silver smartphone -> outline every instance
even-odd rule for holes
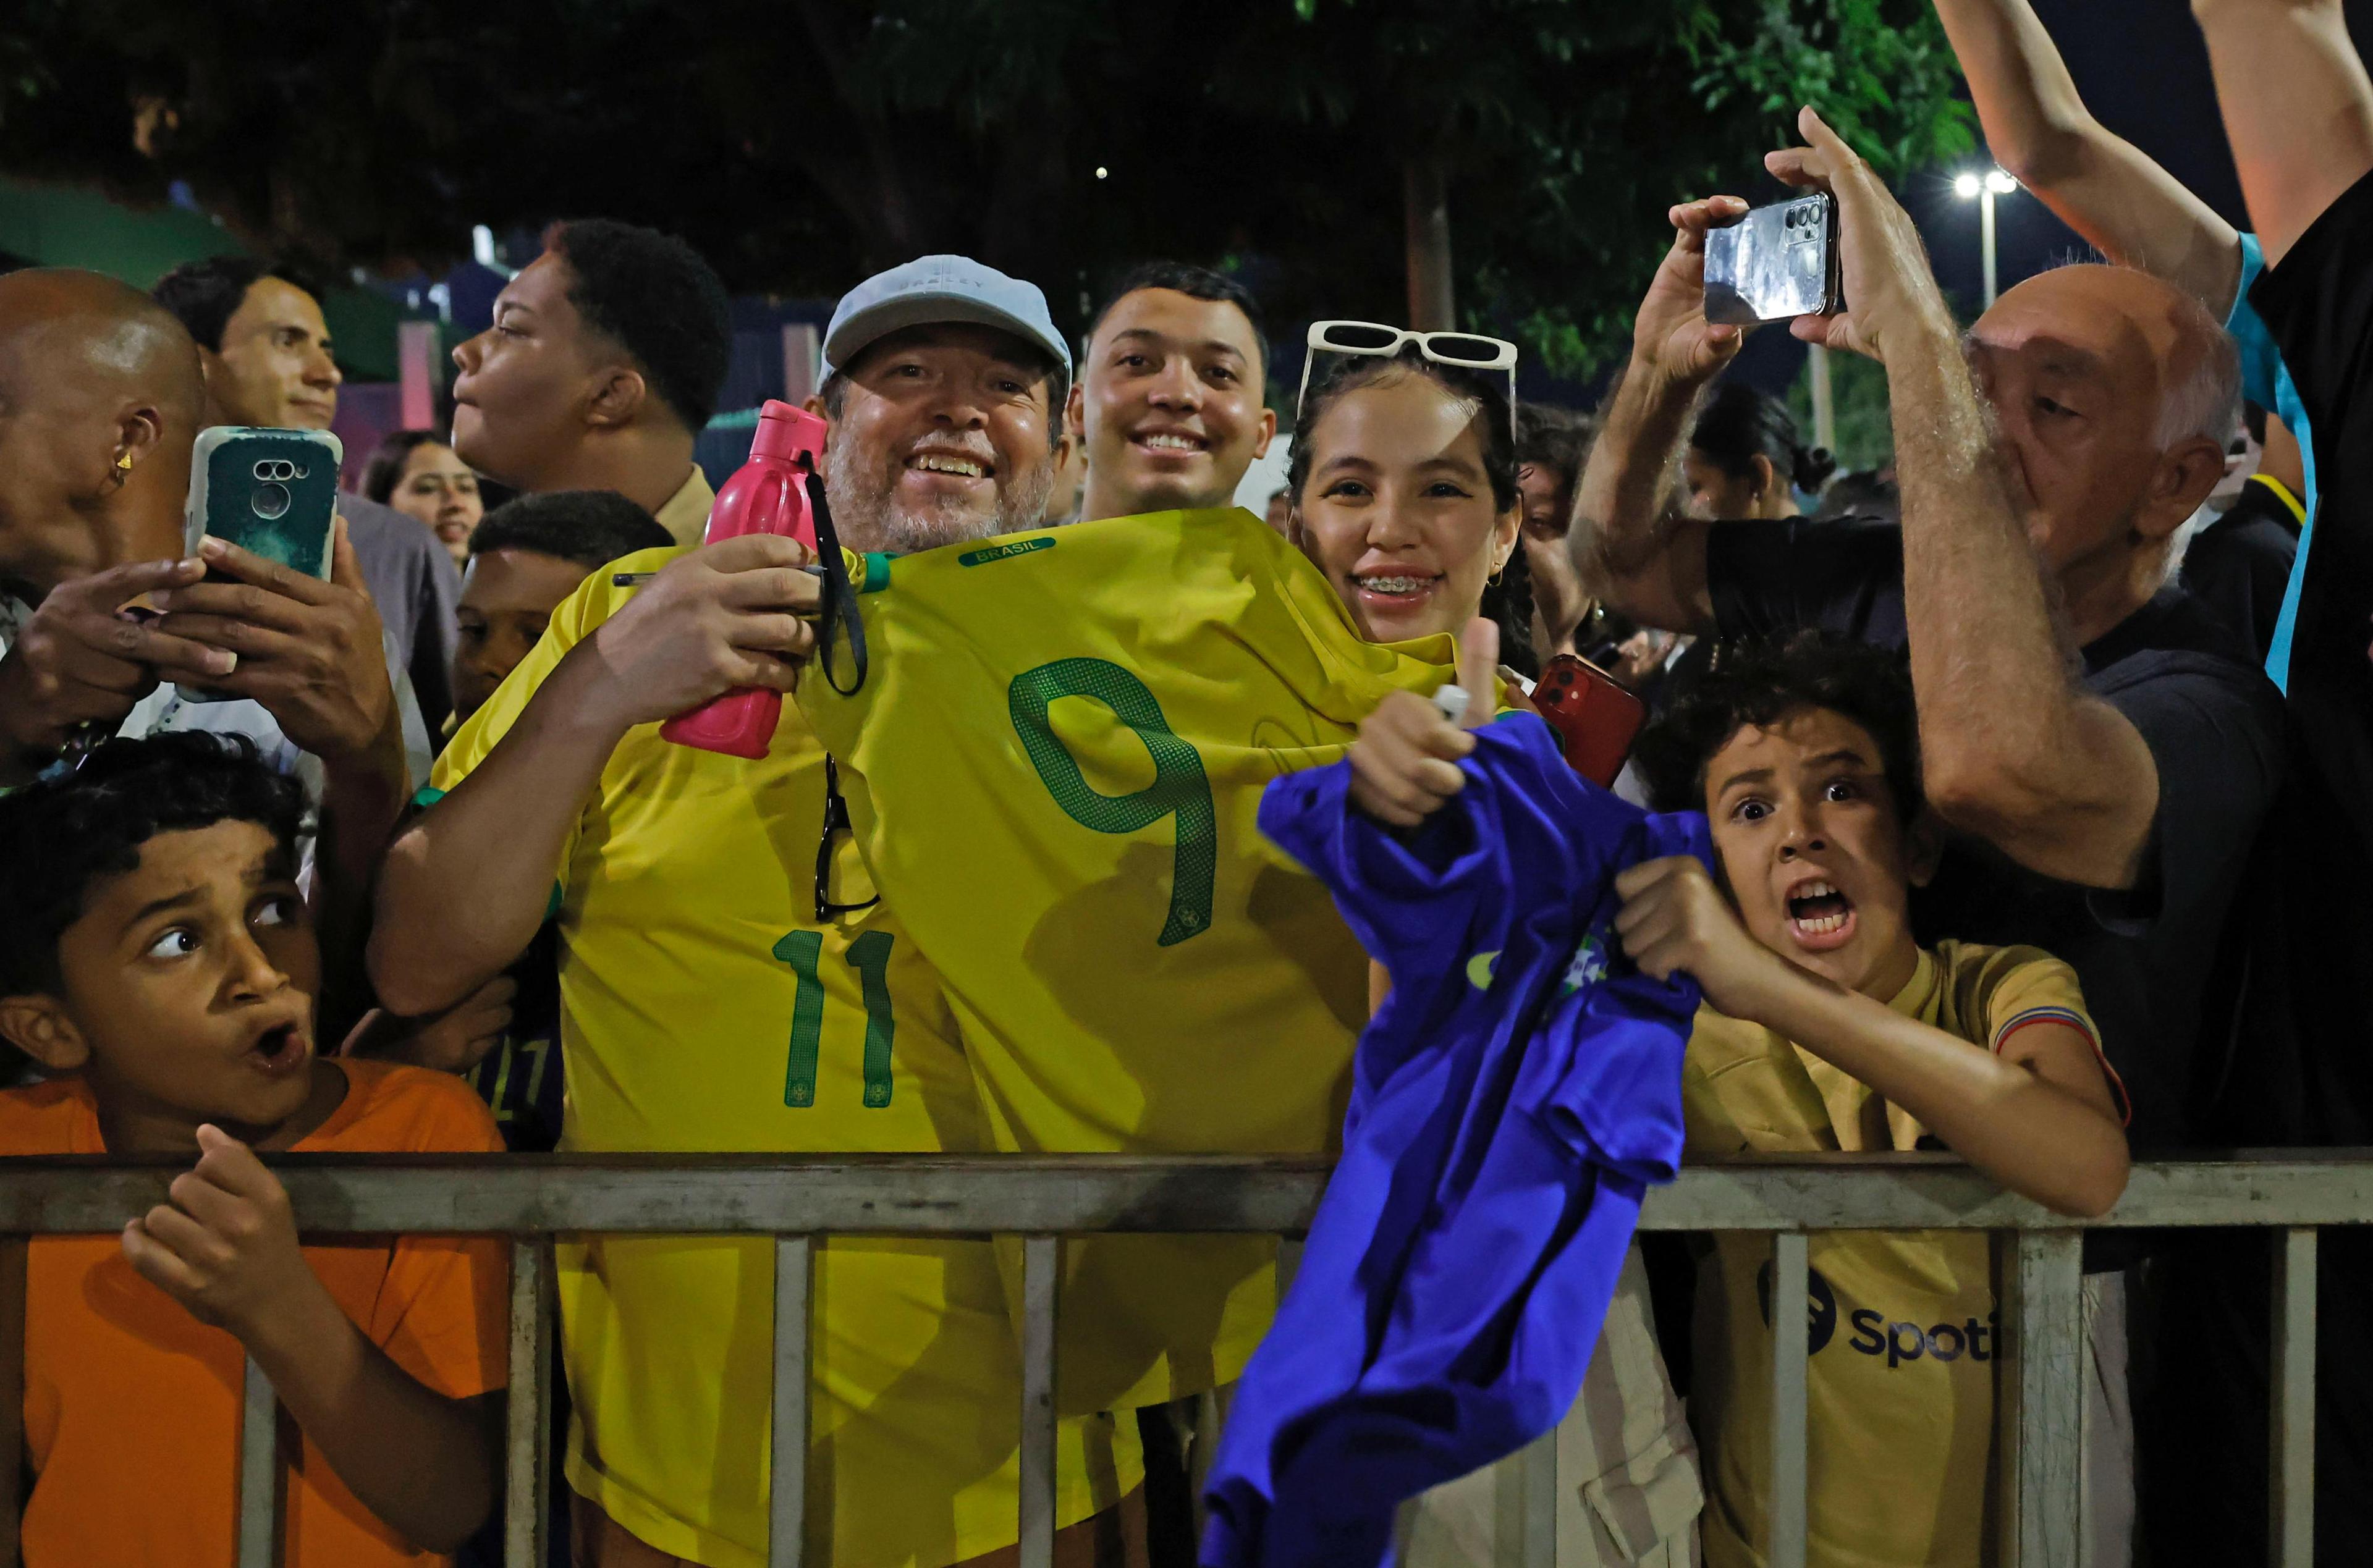
[[[1828,192],[1818,192],[1751,210],[1735,224],[1708,231],[1705,241],[1705,316],[1713,322],[1750,326],[1834,311],[1841,306],[1836,202]]]

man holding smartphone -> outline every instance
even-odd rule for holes
[[[179,266],[155,285],[155,298],[178,318],[199,345],[209,406],[208,424],[327,431],[334,420],[342,378],[319,300],[305,286],[254,256],[220,256]],[[408,680],[428,734],[440,729],[452,707],[447,674],[455,645],[459,575],[445,550],[414,518],[343,489],[337,497],[366,584],[396,651],[396,666]]]
[[[361,919],[368,878],[405,796],[403,740],[379,620],[343,529],[334,540],[331,579],[321,582],[213,540],[196,560],[183,552],[183,500],[205,403],[196,350],[173,317],[136,291],[93,273],[45,268],[0,276],[0,784],[19,783],[103,736],[200,727],[248,735],[268,761],[303,776],[322,814],[314,853],[331,1019],[359,1013]],[[216,691],[236,701],[193,704],[177,698],[176,682]],[[137,604],[146,621],[126,619],[123,607]]]
[[[2072,963],[2131,1101],[2137,1152],[2192,1145],[2197,1086],[2221,1065],[2225,1020],[2204,1017],[2227,912],[2282,772],[2281,701],[2250,653],[2167,578],[2170,540],[2220,477],[2239,379],[2235,348],[2200,303],[2171,285],[2126,269],[2074,265],[2021,283],[1962,336],[1935,281],[1913,223],[1866,165],[1809,109],[1798,119],[1808,145],[1770,155],[1770,170],[1789,184],[1835,195],[1845,312],[1794,320],[1794,336],[1876,357],[1887,368],[1902,499],[1900,525],[1860,519],[1712,524],[1681,516],[1673,482],[1698,393],[1738,350],[1742,329],[1705,319],[1704,234],[1748,211],[1737,198],[1717,197],[1673,208],[1677,239],[1638,312],[1631,359],[1579,487],[1573,539],[1579,567],[1617,609],[1649,625],[1728,636],[1771,635],[1811,625],[1911,651],[1926,795],[1957,837],[1917,913],[1924,929],[1975,943],[2031,943]],[[2093,1414],[2096,1498],[2131,1497],[2122,1374],[2104,1373]],[[2095,1275],[2087,1297],[2101,1365],[2122,1366],[2119,1275]],[[2097,1508],[2101,1548],[2120,1553],[2130,1508]]]
[[[1576,560],[1614,607],[1648,625],[1734,637],[1818,625],[1911,651],[1927,793],[1971,847],[1935,889],[1967,940],[2030,940],[2074,961],[2100,1017],[2109,1054],[2134,1094],[2137,1140],[2180,1146],[2204,984],[2241,860],[2279,771],[2279,702],[2246,651],[2179,590],[2163,589],[2170,540],[2220,476],[2239,375],[2230,342],[2195,299],[2129,269],[2075,265],[2030,279],[2001,296],[1963,343],[1909,216],[1854,153],[1807,110],[1799,120],[1810,145],[1770,156],[1780,179],[1837,196],[1846,312],[1795,319],[1795,336],[1870,354],[1888,367],[1902,497],[1901,526],[1856,519],[1720,525],[1681,516],[1671,483],[1697,395],[1736,351],[1742,331],[1704,318],[1703,235],[1747,211],[1736,197],[1715,197],[1673,209],[1677,238],[1640,308],[1630,370],[1610,400],[1576,499]],[[2081,649],[2084,674],[2070,678],[2069,651]]]

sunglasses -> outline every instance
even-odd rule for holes
[[[849,903],[833,900],[831,893],[835,842],[838,836],[853,831],[848,806],[839,785],[836,763],[828,755],[825,761],[825,796],[824,819],[814,869],[814,903],[816,922],[820,926],[839,916],[861,912],[880,903],[879,894],[861,902]]]
[[[1420,332],[1371,322],[1334,319],[1313,322],[1306,336],[1305,360],[1296,408],[1297,425],[1312,383],[1312,373],[1318,353],[1380,357],[1397,357],[1407,344],[1416,343],[1422,357],[1432,363],[1471,371],[1504,372],[1508,381],[1508,401],[1512,415],[1515,399],[1516,345],[1509,341],[1482,335],[1448,331]]]

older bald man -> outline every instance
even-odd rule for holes
[[[1573,537],[1579,566],[1618,610],[1653,625],[1729,637],[1818,629],[1909,650],[1917,695],[1925,794],[1954,836],[1915,912],[1925,938],[2035,945],[2073,964],[2133,1114],[2131,1136],[2142,1151],[2186,1145],[2217,1069],[2234,987],[2210,985],[2226,953],[2225,920],[2281,773],[2281,701],[2250,653],[2171,581],[2172,540],[2219,477],[2239,390],[2236,349],[2196,299],[2138,271],[2071,266],[2020,284],[1961,335],[1908,216],[1859,157],[1808,110],[1798,121],[1808,145],[1770,156],[1771,171],[1794,186],[1831,191],[1840,207],[1844,314],[1794,321],[1795,336],[1878,358],[1888,372],[1902,521],[1710,525],[1678,517],[1667,498],[1697,394],[1736,353],[1741,334],[1703,316],[1703,234],[1746,210],[1727,196],[1674,208],[1677,239],[1640,309],[1631,360],[1578,490]],[[2131,1450],[2119,1275],[2087,1281],[2097,1376],[2089,1384],[2087,1484],[2096,1561],[2122,1562],[2131,1527]]]
[[[2168,580],[2174,537],[2219,477],[2239,379],[2235,347],[2197,300],[2145,273],[2103,266],[2064,267],[2012,288],[1962,337],[1907,215],[1852,150],[1807,110],[1799,122],[1810,145],[1770,158],[1782,180],[1832,190],[1840,203],[1845,314],[1794,322],[1795,335],[1879,358],[1888,372],[1902,521],[1713,525],[1675,516],[1666,500],[1693,399],[1738,349],[1739,331],[1702,315],[1703,233],[1745,209],[1723,196],[1673,209],[1678,235],[1638,315],[1633,357],[1577,492],[1575,540],[1580,566],[1620,611],[1653,625],[1726,636],[1775,635],[1811,626],[1911,650],[1928,801],[1958,834],[1919,913],[1934,936],[2035,944],[2075,964],[2133,1109],[2133,1137],[2145,1148],[2185,1144],[2205,981],[2219,955],[2224,914],[2280,772],[2280,701],[2246,650]]]

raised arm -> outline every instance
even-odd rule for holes
[[[1671,209],[1677,238],[1648,289],[1635,323],[1633,354],[1602,410],[1600,430],[1576,486],[1569,540],[1584,586],[1624,616],[1648,625],[1677,631],[1697,631],[1713,618],[1706,575],[1707,524],[1680,514],[1678,475],[1695,404],[1703,388],[1734,358],[1744,338],[1738,327],[1708,323],[1703,315],[1704,236],[1706,229],[1742,215],[1747,203],[1735,197],[1718,196]]]
[[[2274,266],[2323,211],[2373,168],[2373,86],[2351,41],[2340,0],[2193,0],[2193,9],[2206,39],[2222,114],[2250,213],[2269,267]]]
[[[1771,155],[1768,164],[1783,181],[1830,189],[1839,200],[1848,313],[1797,320],[1795,334],[1873,355],[1886,365],[1902,499],[1903,582],[1926,792],[1940,813],[2040,874],[2090,887],[2124,889],[2136,884],[2159,801],[2157,767],[2143,735],[2118,711],[2081,690],[2033,548],[2011,494],[1951,317],[1911,220],[1866,165],[1808,108],[1798,121],[1811,146]]]
[[[817,580],[803,572],[809,552],[790,540],[755,534],[692,552],[670,564],[623,609],[557,660],[500,743],[452,791],[411,823],[390,848],[380,877],[369,955],[371,977],[386,1007],[403,1016],[437,1013],[462,1000],[511,962],[532,938],[545,913],[563,849],[613,750],[631,728],[694,707],[729,690],[748,686],[789,691],[813,634],[797,616],[817,603]]]
[[[2065,222],[2113,261],[2152,273],[2195,295],[2220,315],[2231,308],[2239,277],[2238,234],[2227,222],[2142,151],[2105,128],[2086,108],[2057,49],[2027,0],[1935,0],[1936,9],[1968,80],[1992,157]]]

